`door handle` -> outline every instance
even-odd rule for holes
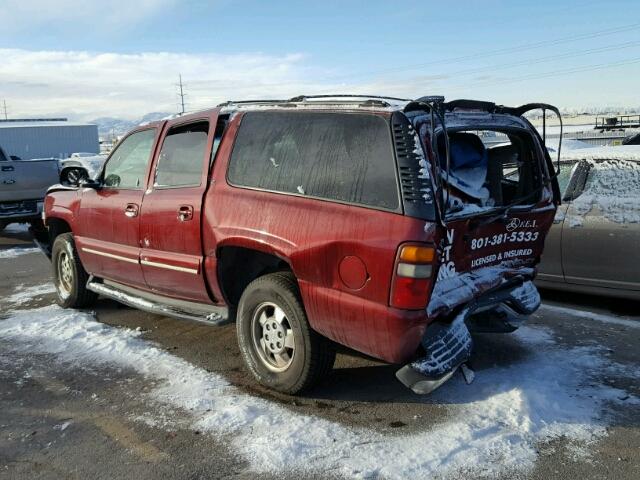
[[[193,219],[193,215],[194,211],[193,206],[187,205],[183,205],[179,207],[178,214],[178,219],[181,221],[188,221]]]
[[[12,166],[2,166],[1,169],[1,171],[6,172],[14,171],[14,167]]]
[[[124,212],[127,217],[132,218],[137,216],[139,211],[139,207],[138,205],[133,203],[130,203],[126,205],[125,210]]]

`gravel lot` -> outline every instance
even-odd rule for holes
[[[462,469],[468,478],[597,478],[640,479],[640,311],[638,303],[548,292],[542,292],[545,304],[520,335],[477,335],[472,363],[477,381],[466,386],[459,376],[431,397],[416,396],[394,379],[395,368],[346,351],[339,354],[334,373],[317,389],[298,399],[275,394],[256,387],[244,371],[236,345],[234,325],[211,327],[136,311],[102,299],[86,319],[92,329],[93,316],[106,327],[90,337],[119,339],[124,335],[134,350],[149,344],[158,360],[158,373],[140,365],[133,354],[125,360],[71,361],[68,352],[82,352],[85,337],[62,337],[51,324],[50,335],[58,347],[47,346],[42,331],[27,339],[10,335],[1,329],[24,314],[34,318],[63,315],[55,309],[35,310],[53,304],[47,258],[26,248],[32,247],[26,231],[11,228],[0,237],[0,478],[255,478],[256,471],[264,478],[326,478],[330,477],[385,478],[411,473],[415,479],[426,476],[454,478]],[[197,376],[203,382],[227,382],[233,385],[212,389],[217,408],[179,398]],[[214,415],[223,402],[237,402],[245,415],[242,426]],[[160,371],[166,363],[185,384],[184,389],[160,393],[170,378]],[[302,424],[296,435],[310,434],[314,444],[298,445],[291,424]],[[316,441],[316,432],[330,432],[335,446]],[[486,451],[486,443],[495,441],[502,451]]]

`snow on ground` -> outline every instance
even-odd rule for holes
[[[15,247],[3,250],[0,250],[0,259],[14,258],[22,255],[35,253],[39,251],[38,247]]]
[[[519,363],[476,372],[475,382],[469,387],[459,375],[422,401],[445,406],[450,411],[445,422],[416,433],[397,435],[364,428],[352,428],[317,417],[295,413],[269,401],[240,392],[219,375],[207,372],[139,337],[141,333],[127,328],[116,328],[99,323],[89,314],[49,306],[40,309],[13,311],[8,319],[0,322],[0,337],[17,356],[35,352],[54,354],[64,365],[79,368],[113,366],[129,369],[155,381],[157,386],[148,394],[153,402],[188,412],[192,419],[192,427],[218,437],[244,458],[255,472],[313,472],[325,475],[336,474],[350,478],[424,478],[436,475],[457,477],[461,471],[490,475],[530,470],[536,462],[538,444],[554,439],[563,439],[573,451],[587,455],[591,444],[606,434],[608,415],[604,413],[609,402],[640,403],[638,399],[619,389],[604,385],[594,374],[603,371],[638,375],[637,369],[619,369],[607,359],[607,352],[596,346],[569,347],[557,345],[549,331],[543,328],[524,327],[513,335],[528,353]]]
[[[586,160],[591,161],[613,159],[632,161],[640,161],[640,146],[630,145],[625,145],[623,146],[608,146],[576,149],[564,151],[561,154],[561,160]]]
[[[25,287],[23,285],[19,285],[15,288],[15,292],[11,295],[5,298],[6,301],[14,305],[22,305],[38,297],[56,292],[53,284],[49,283],[47,284]]]
[[[29,225],[24,223],[13,223],[7,226],[6,226],[3,232],[13,232],[11,233],[27,232],[29,227]]]

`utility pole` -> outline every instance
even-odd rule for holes
[[[185,112],[185,103],[184,99],[185,95],[183,87],[184,87],[182,80],[181,74],[179,74],[179,82],[177,85],[179,88],[179,93],[181,106],[181,110],[180,115],[183,115]]]
[[[6,120],[8,119],[7,110],[6,100],[4,98],[3,100],[3,105],[4,119]]]

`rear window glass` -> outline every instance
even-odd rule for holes
[[[290,112],[248,112],[243,118],[230,161],[228,179],[232,184],[395,210],[399,205],[397,184],[390,128],[384,119],[375,115],[313,112],[296,113]]]

